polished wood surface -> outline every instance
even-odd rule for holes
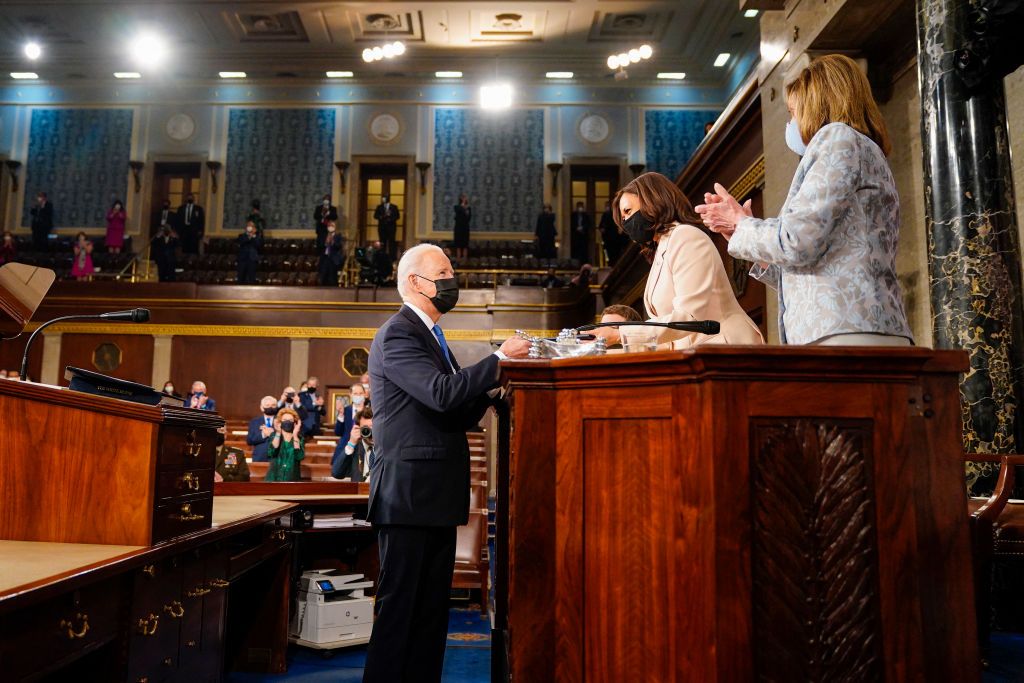
[[[121,334],[64,334],[61,340],[60,368],[71,366],[85,369],[149,386],[152,379],[154,339],[150,336]],[[95,350],[102,344],[115,344],[120,351],[120,365],[114,369],[99,367],[94,363]],[[61,386],[67,386],[68,382],[61,373],[60,382]],[[42,346],[42,340],[37,339],[35,343]]]
[[[29,333],[24,333],[16,338],[0,342],[0,369],[18,371],[20,368],[26,343],[29,337]],[[43,339],[37,339],[30,350],[28,369],[28,379],[39,381],[41,374],[43,350]]]
[[[697,350],[544,361],[506,361],[502,363],[512,395],[511,448],[499,466],[499,529],[507,529],[507,568],[498,572],[497,603],[506,605],[507,617],[496,625],[506,643],[511,680],[606,681],[875,680],[979,680],[960,436],[957,375],[967,367],[964,353],[921,350],[707,346]]]

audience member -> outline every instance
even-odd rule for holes
[[[171,227],[172,229],[176,228],[176,224],[177,216],[171,208],[170,201],[165,199],[160,209],[153,212],[151,223],[151,234],[166,225]]]
[[[334,434],[339,439],[331,461],[333,465],[342,453],[345,441],[341,440],[350,433],[355,422],[355,415],[363,408],[369,406],[366,391],[361,383],[357,383],[350,386],[350,405],[344,405],[343,399],[340,395],[337,400],[340,404],[336,404],[335,409],[336,415],[334,425]]]
[[[328,224],[333,221],[336,225],[339,216],[337,209],[331,202],[331,194],[325,194],[322,199],[322,203],[316,207],[314,213],[316,240],[317,251],[323,252],[328,232]]]
[[[190,193],[186,199],[186,203],[178,209],[177,223],[182,245],[183,252],[189,254],[198,254],[200,245],[205,233],[205,215],[202,207],[195,203],[195,196]]]
[[[249,421],[246,443],[252,447],[252,460],[256,462],[269,461],[268,452],[270,439],[275,433],[274,419],[278,412],[276,400],[271,396],[265,396],[259,401],[262,414]]]
[[[372,402],[372,396],[370,382],[370,377],[369,373],[364,373],[360,378],[360,383],[363,385],[367,402]]]
[[[106,223],[105,246],[108,252],[115,254],[119,254],[123,248],[125,231],[127,219],[127,215],[122,201],[116,198],[106,215]]]
[[[542,211],[538,216],[535,231],[535,251],[537,258],[545,259],[557,258],[556,243],[557,232],[555,224],[555,216],[551,204],[545,204]]]
[[[271,463],[264,479],[269,482],[280,481],[299,481],[301,477],[300,461],[304,458],[304,450],[301,432],[301,421],[296,411],[290,408],[283,408],[278,412],[274,422],[275,432],[271,439],[267,454]]]
[[[599,322],[603,323],[622,322],[640,322],[644,319],[636,310],[629,306],[620,304],[614,304],[606,307],[602,312]],[[603,328],[597,328],[593,330],[592,334],[599,337],[603,337],[607,340],[611,340],[608,346],[615,346],[620,344],[619,340],[618,327],[610,328],[607,327]],[[615,330],[616,334],[610,334],[608,330]]]
[[[378,236],[384,252],[386,252],[392,261],[397,257],[396,232],[400,213],[398,207],[391,203],[389,195],[383,195],[380,204],[375,208],[374,218],[378,223]]]
[[[93,264],[91,255],[93,250],[93,245],[84,232],[79,232],[73,247],[74,255],[71,273],[74,278],[78,280],[82,280],[90,278],[95,271]]]
[[[186,405],[191,408],[210,411],[216,411],[216,403],[214,399],[208,395],[206,386],[204,382],[198,380],[193,382],[191,389],[191,393],[186,397]]]
[[[252,221],[248,221],[245,227],[245,232],[239,235],[237,239],[239,247],[237,259],[238,274],[237,279],[237,284],[256,284],[256,272],[260,259],[260,254],[264,239],[258,234],[256,226]]]
[[[254,199],[251,203],[251,209],[249,214],[246,219],[247,223],[250,222],[255,226],[257,235],[263,240],[266,227],[266,222],[261,210],[261,201],[258,199]]]
[[[10,262],[16,257],[17,251],[17,247],[13,235],[10,231],[4,231],[2,242],[0,242],[0,265]]]
[[[311,436],[321,433],[322,416],[326,413],[323,396],[318,395],[319,382],[317,376],[310,376],[306,382],[307,388],[299,394],[300,406],[304,409],[306,414],[302,417],[303,429],[303,435]]]
[[[454,207],[454,220],[453,245],[456,251],[456,259],[463,260],[468,256],[469,236],[471,227],[472,211],[467,195],[463,193],[459,197],[459,202]]]
[[[153,259],[156,263],[158,271],[158,278],[160,282],[171,282],[176,280],[177,256],[177,250],[180,243],[177,235],[173,230],[170,224],[164,224],[150,246]]]
[[[564,281],[556,275],[556,271],[554,267],[549,267],[546,274],[542,279],[540,283],[541,287],[546,289],[553,288],[559,288],[564,286]]]
[[[713,128],[715,124],[715,121],[707,121],[704,126],[704,135],[707,136]]]
[[[355,424],[350,431],[348,441],[343,448],[343,456],[332,461],[331,474],[333,478],[356,482],[360,482],[369,480],[374,458],[372,427],[372,408],[366,407],[358,412]]]
[[[7,379],[11,380],[20,381],[20,372],[17,370],[8,370],[7,373]],[[27,378],[27,381],[31,381],[31,380]]]
[[[344,239],[338,230],[335,221],[329,221],[327,225],[327,234],[324,241],[319,258],[318,271],[318,285],[327,286],[337,287],[339,283],[339,273],[345,258],[345,248]]]
[[[583,289],[588,289],[592,278],[592,266],[588,263],[584,263],[581,267],[579,273],[571,279],[570,284]]]
[[[302,407],[298,393],[293,386],[287,386],[284,390],[277,404],[279,410],[288,409],[295,411],[299,416],[301,423],[305,418],[306,409]]]
[[[589,244],[590,236],[593,231],[593,224],[591,216],[585,209],[583,202],[577,202],[575,209],[571,215],[570,224],[570,242],[571,258],[583,263],[589,262]]]
[[[620,255],[627,245],[629,239],[619,231],[614,219],[610,202],[606,202],[605,206],[605,210],[602,215],[599,225],[608,266],[612,266],[617,262]]]
[[[38,251],[47,251],[48,237],[54,226],[53,205],[48,200],[47,193],[41,191],[37,194],[36,205],[30,209],[33,250]]]
[[[164,383],[162,390],[165,394],[176,395],[175,392],[173,383],[169,380]]]

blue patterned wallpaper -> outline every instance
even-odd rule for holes
[[[535,218],[543,202],[544,162],[544,119],[542,110],[512,110],[501,112],[459,109],[435,109],[433,180],[434,186],[433,229],[440,231],[453,230],[453,209],[460,193],[467,193],[473,208],[472,231],[533,231]]]
[[[648,110],[644,112],[646,160],[646,171],[660,172],[674,181],[686,165],[693,153],[704,137],[704,124],[716,120],[720,112],[716,110]]]
[[[29,210],[34,203],[37,192],[46,191],[53,205],[55,227],[104,227],[106,213],[114,198],[125,200],[128,189],[133,113],[131,109],[37,109],[32,111],[29,135],[28,157],[24,179],[25,191],[23,225],[31,225]]]
[[[330,192],[334,167],[335,109],[231,109],[229,119],[225,187],[224,230],[242,232],[253,199],[260,198],[262,211],[269,229],[313,228],[313,211],[323,195]]]

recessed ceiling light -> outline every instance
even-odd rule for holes
[[[352,71],[327,71],[325,75],[329,78],[352,78],[354,75]]]
[[[31,60],[37,60],[41,55],[42,51],[41,47],[38,43],[29,41],[31,42],[26,43],[24,47],[24,53],[27,58]]]
[[[137,79],[141,78],[141,73],[137,72],[114,72],[114,77],[118,79]]]
[[[721,67],[725,65],[728,61],[730,57],[730,53],[720,53],[716,59],[714,63],[714,67]]]
[[[435,71],[435,78],[463,78],[463,72],[461,71]]]
[[[12,79],[21,80],[30,80],[39,79],[38,74],[31,72],[11,72],[10,75]]]
[[[227,79],[239,79],[246,78],[247,76],[246,72],[242,71],[220,71],[219,74],[220,78]]]
[[[675,80],[681,80],[685,79],[686,75],[684,72],[660,72],[656,74],[658,79]]]
[[[166,59],[168,51],[166,42],[161,36],[148,32],[143,32],[129,43],[129,51],[135,61],[143,66],[160,66]]]
[[[749,9],[744,12],[744,17],[747,18],[753,18],[757,16],[758,14],[758,10],[756,9]]]
[[[480,89],[480,101],[482,109],[494,110],[510,108],[512,101],[512,87],[508,84],[499,84],[495,85],[483,86]]]
[[[553,71],[551,72],[546,72],[545,76],[549,79],[573,79],[574,73],[570,71]]]

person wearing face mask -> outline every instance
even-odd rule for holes
[[[340,457],[332,461],[332,478],[356,482],[360,482],[369,480],[374,458],[374,443],[372,429],[372,421],[373,413],[371,407],[365,407],[356,414],[356,423],[349,432],[348,439],[344,445]]]
[[[271,463],[265,476],[265,482],[285,482],[301,480],[300,462],[304,459],[304,447],[301,432],[301,421],[297,413],[289,408],[282,408],[274,419],[274,433],[270,440],[267,455]]]
[[[590,261],[589,252],[590,237],[593,230],[593,222],[591,216],[586,210],[583,202],[577,202],[576,206],[570,217],[570,244],[571,258],[582,264]]]
[[[167,381],[163,386],[162,391],[167,394],[176,395],[175,392],[173,382]]]
[[[345,442],[345,438],[349,436],[355,423],[355,415],[365,407],[369,406],[367,392],[361,383],[355,383],[350,388],[350,405],[344,405],[336,407],[336,416],[334,426],[334,433],[338,438],[338,443],[332,458],[332,465],[343,455]]]
[[[39,252],[46,251],[48,246],[48,237],[54,226],[54,215],[53,204],[48,201],[47,193],[41,191],[37,194],[36,205],[30,209],[33,250]]]
[[[277,403],[273,396],[264,396],[260,402],[261,415],[253,418],[249,423],[246,441],[248,445],[252,447],[252,460],[257,462],[269,460],[268,452],[270,441],[275,433],[274,419],[278,412]]]
[[[254,223],[250,220],[245,227],[245,232],[239,235],[237,239],[239,250],[237,258],[237,284],[257,284],[256,273],[264,240],[259,234]]]
[[[3,235],[2,242],[0,242],[0,265],[13,261],[17,254],[17,246],[13,234],[9,231],[3,231]]]
[[[178,209],[177,218],[177,225],[181,240],[183,253],[192,254],[198,254],[200,245],[205,233],[205,214],[203,208],[196,203],[194,194],[188,194],[185,203]]]
[[[89,279],[95,271],[94,265],[92,259],[93,245],[84,232],[79,232],[76,237],[76,241],[73,246],[73,251],[74,255],[71,272],[72,276],[79,280]]]
[[[467,195],[463,193],[459,197],[459,202],[453,207],[454,215],[453,246],[456,252],[456,259],[461,262],[464,262],[468,255],[469,240],[472,218],[472,209]]]
[[[266,221],[261,210],[261,202],[258,198],[251,201],[251,207],[250,212],[246,219],[247,222],[252,222],[256,229],[256,233],[261,239],[265,237]]]
[[[697,226],[699,219],[682,191],[665,176],[652,172],[642,174],[618,191],[612,205],[615,222],[632,241],[637,242],[651,266],[644,293],[644,305],[652,322],[687,322],[699,320],[714,320],[720,322],[720,332],[714,336],[657,327],[659,348],[687,348],[707,343],[728,344],[763,344],[763,338],[759,330],[737,301],[720,255],[711,238]],[[620,343],[619,330],[603,333],[609,344]]]
[[[899,226],[899,196],[886,157],[891,147],[884,120],[874,100],[868,80],[855,61],[843,55],[827,55],[812,62],[785,89],[791,117],[785,131],[786,143],[801,159],[779,218],[755,219],[748,206],[742,206],[718,183],[713,194],[705,194],[705,204],[697,207],[706,226],[729,239],[729,254],[755,263],[750,275],[776,290],[779,303],[778,331],[783,344],[908,346],[913,343],[896,274],[896,254]]]
[[[391,203],[389,195],[383,195],[380,204],[375,208],[374,218],[378,223],[378,236],[384,250],[393,261],[397,257],[396,235],[397,225],[400,215],[398,207]]]
[[[440,247],[423,243],[406,251],[398,265],[397,285],[404,306],[380,327],[372,341],[368,365],[373,389],[373,434],[375,455],[370,474],[370,495],[367,517],[378,533],[380,570],[375,602],[376,618],[367,653],[363,683],[392,683],[396,681],[441,681],[448,620],[448,601],[455,560],[456,527],[467,523],[469,500],[469,453],[466,430],[475,427],[492,402],[488,392],[498,386],[500,359],[528,357],[530,342],[517,337],[506,340],[497,351],[465,369],[458,362],[440,326],[442,316],[456,307],[460,292],[451,263]]]
[[[541,212],[538,216],[535,229],[535,252],[538,259],[552,259],[557,258],[556,241],[557,230],[555,224],[555,214],[550,204],[545,204]]]
[[[177,215],[171,208],[170,200],[164,200],[160,209],[153,212],[151,219],[151,234],[156,234],[165,226],[169,226],[173,229],[176,229]]]
[[[345,259],[345,242],[334,220],[327,223],[327,234],[320,252],[318,267],[318,285],[323,286],[337,287],[339,283],[339,271],[342,267]]]
[[[306,411],[302,419],[303,435],[309,437],[320,433],[322,416],[326,414],[323,396],[318,394],[319,382],[317,377],[310,376],[306,383],[306,388],[300,391],[298,396],[301,408]]]
[[[316,207],[314,211],[314,215],[316,238],[316,244],[318,252],[322,253],[324,249],[328,233],[328,227],[329,223],[338,221],[338,213],[337,209],[331,202],[331,194],[325,194],[322,199],[321,204]]]
[[[202,410],[216,411],[216,401],[208,395],[205,383],[201,381],[195,381],[192,385],[190,394],[186,398],[186,404],[188,407]]]
[[[121,200],[117,199],[113,203],[106,215],[106,225],[105,246],[110,253],[116,254],[120,253],[124,243],[124,237],[127,219],[127,215]]]

